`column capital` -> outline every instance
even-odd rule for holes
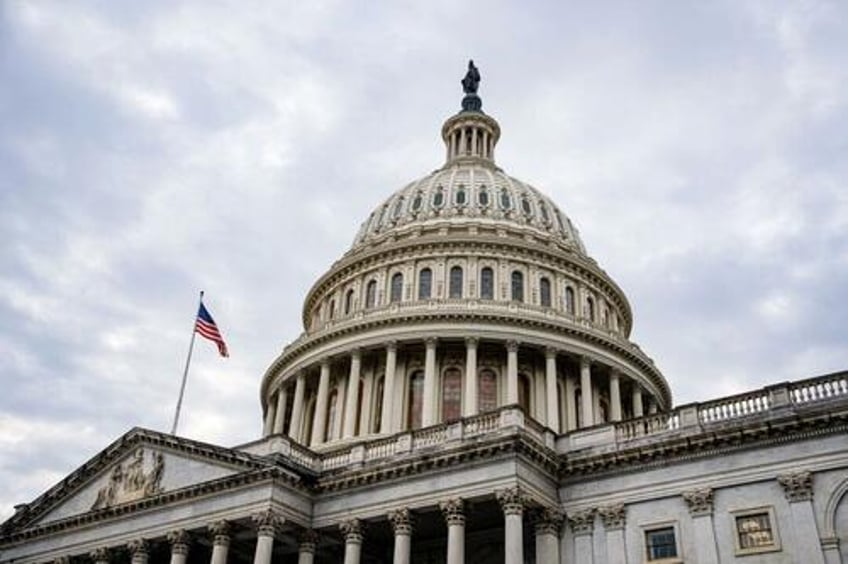
[[[319,538],[317,532],[311,529],[305,529],[298,535],[298,550],[302,553],[308,553],[315,554]]]
[[[361,359],[362,353],[362,349],[358,347],[357,347],[350,350],[349,353],[352,359],[354,359],[352,358]]]
[[[615,367],[610,367],[610,378],[619,378],[622,374],[621,370]]]
[[[284,520],[279,514],[274,511],[269,509],[252,515],[251,519],[256,527],[259,536],[269,536],[274,537],[279,527],[283,524]]]
[[[166,536],[167,540],[171,546],[172,553],[179,554],[187,554],[191,540],[190,536],[183,528],[169,532]]]
[[[466,337],[465,339],[465,343],[467,348],[477,348],[479,344],[479,337],[475,337],[471,336],[473,337]]]
[[[559,349],[555,347],[551,346],[546,346],[544,350],[545,355],[546,359],[554,358],[558,355],[559,351]]]
[[[625,527],[626,513],[626,509],[624,503],[622,503],[599,507],[597,511],[600,516],[606,530],[622,529]]]
[[[596,512],[594,508],[590,508],[568,514],[568,521],[571,528],[575,535],[589,534],[593,533],[595,516]]]
[[[424,339],[425,343],[426,348],[435,348],[438,342],[438,338],[436,337],[428,337]]]
[[[411,535],[414,527],[414,517],[406,506],[389,512],[388,517],[395,535]]]
[[[508,488],[495,490],[495,495],[505,515],[521,515],[525,507],[528,503],[528,499],[519,486],[515,486]]]
[[[127,548],[133,557],[140,556],[147,556],[149,552],[149,544],[147,540],[143,538],[140,538],[129,541],[127,544]]]
[[[590,366],[596,362],[596,361],[593,357],[586,355],[581,355],[580,358],[580,363],[581,369],[585,367],[592,367]]]
[[[550,534],[559,536],[564,520],[564,515],[562,511],[555,507],[542,507],[533,511],[532,520],[535,526],[535,531],[537,535],[544,534]]]
[[[346,543],[362,544],[364,533],[364,523],[360,520],[355,518],[343,521],[338,525],[345,539]]]
[[[713,513],[713,490],[709,487],[683,492],[682,496],[687,505],[689,512],[692,516],[705,515],[709,515]]]
[[[786,498],[789,502],[808,501],[812,501],[813,495],[812,474],[808,471],[799,472],[780,475],[776,478],[783,488]]]
[[[391,351],[396,352],[398,348],[398,342],[395,340],[390,340],[385,342],[384,341],[383,345],[387,351]]]
[[[519,351],[518,350],[520,345],[520,342],[516,340],[508,340],[505,345],[508,352],[514,353]]]
[[[207,527],[210,532],[213,536],[213,545],[229,546],[230,540],[230,523],[225,520],[219,520],[209,524]]]
[[[70,564],[70,560],[71,561],[69,556],[60,556],[55,558],[52,562],[54,564]]]
[[[105,547],[99,547],[90,551],[89,556],[92,561],[96,564],[101,563],[108,563],[110,560],[110,552],[109,548]]]
[[[330,356],[325,356],[319,359],[319,365],[322,369],[326,367],[329,368],[330,365],[332,360]]]
[[[464,515],[465,504],[463,498],[450,498],[439,503],[440,510],[441,510],[448,526],[465,524],[465,513]]]

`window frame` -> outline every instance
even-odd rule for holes
[[[681,550],[680,531],[679,525],[677,521],[663,521],[661,522],[656,522],[640,525],[642,541],[642,553],[644,562],[654,564],[683,564],[683,559]],[[660,531],[666,529],[672,529],[674,536],[675,548],[676,556],[650,559],[648,539],[648,534],[654,532]]]
[[[524,272],[519,269],[513,269],[510,274],[510,300],[514,302],[524,303],[526,295],[524,281],[525,277]],[[518,281],[518,288],[521,292],[516,292],[516,281]],[[518,297],[515,296],[520,293]]]
[[[403,273],[398,271],[399,272],[394,272],[390,278],[389,290],[389,303],[399,303],[403,300],[404,278]]]
[[[494,300],[496,295],[495,288],[495,270],[492,266],[484,265],[480,270],[480,299],[485,300]],[[487,269],[491,275],[489,282],[490,282],[489,289],[490,291],[488,296],[484,295],[484,273]]]
[[[448,299],[462,299],[464,296],[464,269],[461,265],[455,264],[450,267],[448,271]],[[455,273],[459,274],[455,278]]]
[[[433,271],[431,267],[427,266],[420,269],[418,273],[418,277],[417,300],[427,300],[431,299],[433,294],[432,291]],[[422,291],[425,271],[427,274],[427,292],[425,296]]]
[[[761,506],[741,509],[733,509],[729,510],[729,514],[731,529],[734,539],[734,555],[741,556],[782,551],[782,546],[776,520],[774,506]],[[772,539],[771,545],[745,548],[741,547],[740,537],[738,527],[738,519],[755,515],[761,515],[763,514],[767,515],[769,522]]]

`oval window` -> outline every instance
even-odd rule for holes
[[[500,195],[500,204],[502,209],[506,210],[510,209],[512,204],[510,196],[506,189],[502,189]]]
[[[530,204],[527,198],[526,197],[522,197],[521,202],[521,206],[522,210],[525,215],[531,215],[532,209]]]
[[[444,202],[444,193],[442,188],[438,188],[433,197],[433,207],[438,208],[442,206]]]
[[[422,197],[420,192],[415,195],[415,196],[412,203],[412,210],[415,212],[419,211],[421,207],[422,201]]]

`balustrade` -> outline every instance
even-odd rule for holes
[[[698,407],[699,420],[703,423],[714,423],[751,415],[768,411],[770,406],[768,393],[762,389],[748,393],[729,397],[702,404]]]
[[[790,384],[789,388],[791,400],[795,404],[804,404],[848,395],[848,374],[844,373],[831,375],[797,382]]]

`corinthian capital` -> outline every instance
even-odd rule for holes
[[[713,510],[713,490],[710,488],[704,488],[685,492],[682,495],[688,507],[690,514],[694,516],[699,515],[705,515],[712,514]]]
[[[209,523],[208,528],[213,537],[213,545],[229,546],[230,541],[230,525],[228,521],[222,520]]]
[[[542,534],[550,534],[559,536],[564,520],[564,515],[562,511],[554,507],[544,507],[538,509],[533,512],[533,522],[535,526],[535,531],[537,535]]]
[[[166,537],[171,546],[172,554],[187,554],[189,549],[190,537],[188,533],[183,529],[179,529],[168,533]]]
[[[494,491],[496,497],[505,515],[521,515],[527,502],[526,494],[525,496],[518,485],[513,487]]]
[[[620,529],[625,527],[626,512],[625,505],[621,503],[598,508],[598,513],[600,516],[606,530]]]
[[[388,512],[388,518],[391,524],[395,535],[411,535],[412,533],[414,519],[408,508],[404,507]]]
[[[362,544],[364,533],[364,524],[358,519],[350,519],[341,522],[339,525],[340,530],[345,538],[346,543],[353,543]]]
[[[110,562],[110,553],[109,549],[104,547],[93,549],[89,554],[90,559],[96,564],[102,564]]]
[[[802,471],[778,476],[777,480],[783,488],[787,500],[791,502],[804,501],[812,500],[813,494],[812,474],[808,471]]]
[[[575,535],[586,534],[591,534],[594,528],[595,510],[591,508],[567,514],[568,516],[568,521]]]
[[[464,502],[461,498],[452,498],[443,501],[438,504],[442,512],[448,526],[455,525],[465,525]]]
[[[272,510],[267,510],[255,514],[250,517],[257,528],[258,536],[274,536],[284,521],[282,517]]]

